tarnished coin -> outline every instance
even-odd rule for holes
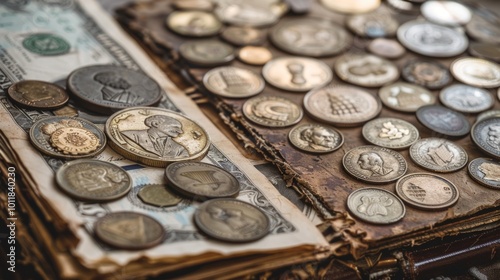
[[[243,0],[218,0],[214,13],[215,12],[219,19],[228,24],[238,26],[261,27],[271,25],[277,22],[280,17],[286,12],[286,5],[280,1],[276,0],[267,0],[253,1],[251,2]]]
[[[122,249],[136,250],[149,248],[160,244],[164,239],[165,231],[162,225],[154,219],[146,215],[138,213],[124,211],[122,212],[112,212],[98,219],[94,225],[94,231],[97,238],[111,246]]]
[[[321,0],[321,3],[326,7],[336,12],[344,13],[357,14],[366,13],[374,10],[380,6],[381,2],[380,0],[352,0],[348,1],[328,0]]]
[[[272,60],[265,64],[262,70],[262,74],[267,82],[276,87],[289,91],[295,91],[299,92],[311,90],[311,89],[322,86],[330,82],[333,77],[332,69],[322,61],[316,59],[303,57],[280,57]]]
[[[440,92],[439,97],[442,104],[454,110],[465,113],[478,113],[486,110],[494,105],[494,100],[492,95],[487,91],[483,89],[462,84],[454,84],[445,88]]]
[[[311,56],[315,57],[330,56],[340,53],[352,44],[352,37],[344,28],[330,20],[321,18],[306,17],[302,18],[293,18],[281,20],[270,32],[270,38],[274,45],[283,50],[290,53],[303,56]]]
[[[238,58],[243,62],[252,65],[263,65],[272,59],[272,54],[268,49],[264,47],[252,46],[246,46],[242,48],[241,48],[238,53]]]
[[[343,80],[353,84],[368,87],[377,87],[393,82],[399,78],[399,70],[392,62],[376,56],[367,54],[346,54],[336,60],[334,67],[337,76]]]
[[[457,202],[459,198],[459,190],[452,182],[442,177],[433,174],[425,173],[413,173],[405,176],[398,180],[396,184],[396,193],[402,200],[411,205],[426,210],[433,210],[447,208],[451,206]]]
[[[66,193],[75,198],[88,201],[99,202],[114,200],[126,195],[130,191],[132,184],[132,178],[125,170],[120,167],[109,162],[91,159],[82,159],[65,163],[57,170],[56,177],[56,181],[59,187]]]
[[[464,57],[456,60],[450,65],[451,72],[456,79],[464,83],[474,86],[488,88],[494,88],[500,86],[500,66],[496,63],[491,62],[483,59],[477,58]]]
[[[230,173],[225,170],[210,164],[199,162],[177,162],[168,166],[165,172],[165,176],[170,186],[180,193],[188,196],[197,200],[203,200],[215,198],[232,197],[237,196],[240,190],[240,185],[237,179]]]
[[[368,145],[366,146],[359,146],[347,151],[343,158],[342,162],[345,169],[351,175],[360,180],[373,183],[388,183],[396,180],[405,174],[407,170],[407,163],[403,156],[398,152],[382,147]]]
[[[436,98],[431,92],[426,89],[419,86],[407,83],[400,82],[396,82],[396,83],[383,87],[379,90],[379,96],[383,104],[388,107],[395,110],[405,112],[416,112],[420,107],[433,104],[436,102]]]
[[[177,9],[182,10],[197,10],[208,11],[212,11],[214,7],[214,5],[211,1],[205,0],[177,0],[173,2],[173,6]]]
[[[407,81],[431,89],[439,89],[450,83],[452,79],[451,75],[448,69],[443,65],[435,61],[425,60],[413,60],[406,64],[403,68],[402,73],[402,77]]]
[[[270,223],[269,219],[265,213],[254,205],[236,199],[226,198],[220,198],[207,201],[200,205],[194,215],[194,220],[196,224],[202,232],[212,237],[223,241],[234,242],[248,242],[257,240],[262,238],[268,234],[270,230]]]
[[[303,116],[303,111],[298,105],[287,99],[274,96],[261,96],[259,97],[254,97],[246,101],[243,105],[242,109],[244,116],[253,122],[260,125],[270,127],[285,127],[293,125],[299,122]]]
[[[405,215],[406,209],[402,201],[394,194],[386,190],[378,188],[362,188],[354,191],[347,197],[347,208],[351,214],[352,214],[357,218],[366,222],[377,224],[387,224],[394,223],[402,219]]]
[[[444,173],[449,172],[453,172],[461,169],[467,164],[468,156],[465,150],[457,144],[447,140],[439,138],[427,138],[419,140],[410,147],[409,152],[411,158],[416,164],[431,171]]]
[[[473,15],[472,19],[467,25],[466,23],[465,29],[468,35],[472,38],[478,41],[491,43],[494,44],[500,44],[500,26],[493,24],[489,22],[477,15]]]
[[[58,158],[71,159],[85,158],[95,156],[102,152],[106,146],[106,135],[96,125],[84,119],[73,117],[68,117],[54,116],[44,118],[34,123],[30,129],[30,139],[35,148],[47,155]],[[57,141],[61,143],[60,150],[51,144],[51,138],[56,132],[59,135]],[[76,153],[68,153],[65,148],[67,146],[81,151]],[[64,133],[67,139],[60,139],[60,134]],[[77,128],[78,132],[73,133]],[[72,131],[67,129],[75,129]]]
[[[108,115],[121,109],[137,106],[152,106],[160,102],[161,96],[161,88],[154,80],[143,73],[120,66],[108,65],[94,65],[77,69],[70,74],[67,80],[67,88],[75,99],[80,102],[78,104],[91,111],[97,112]]]
[[[188,11],[177,11],[173,12],[168,16],[166,20],[166,24],[172,31],[176,33],[184,36],[201,37],[210,36],[214,35],[218,33],[222,27],[222,24],[217,17],[213,14],[209,12],[201,11],[190,10]]]
[[[439,1],[427,1],[422,4],[421,8],[421,12],[424,17],[428,20],[441,25],[454,26],[458,26],[466,24],[471,20],[472,14],[470,10],[464,5],[454,1],[445,1],[441,0]]]
[[[122,110],[109,117],[105,125],[105,131],[108,138],[110,147],[123,156],[131,160],[151,166],[158,167],[164,167],[173,162],[202,159],[208,151],[210,144],[210,139],[206,131],[197,123],[183,115],[163,108],[141,107],[135,107]]]
[[[387,148],[396,149],[403,149],[409,147],[419,139],[419,132],[415,126],[410,123],[400,119],[392,118],[377,118],[365,124],[362,129],[362,135],[367,141],[375,145]]]
[[[451,57],[462,53],[468,48],[468,39],[464,34],[452,28],[424,21],[414,20],[405,23],[398,28],[397,35],[399,41],[407,48],[417,53],[428,56],[435,57]]]
[[[462,114],[453,110],[437,105],[428,105],[419,108],[416,113],[416,116],[419,122],[426,127],[438,133],[448,136],[455,137],[459,137],[464,136],[470,132],[470,125],[466,117]]]
[[[357,35],[363,37],[375,38],[380,37],[391,37],[395,35],[399,24],[397,20],[389,13],[373,12],[374,13],[363,14],[359,14],[348,17],[346,23],[348,28],[352,31]]]
[[[378,38],[369,43],[367,50],[374,54],[385,58],[392,59],[396,59],[404,55],[406,52],[405,48],[398,42],[394,40],[382,38]]]
[[[500,117],[490,117],[477,122],[474,124],[471,130],[471,137],[473,141],[482,151],[495,158],[500,160]]]
[[[500,117],[500,110],[498,109],[494,110],[489,110],[482,113],[478,115],[476,119],[476,123],[484,119],[485,119],[493,117]]]
[[[232,44],[239,46],[256,45],[260,45],[264,43],[266,39],[266,33],[262,30],[257,29],[249,27],[228,26],[230,27],[225,28],[221,34],[220,34],[223,39]]]
[[[31,80],[25,80],[14,83],[8,88],[8,95],[15,104],[32,109],[50,110],[59,108],[65,105],[68,101],[69,97],[65,90],[55,84],[41,81]]]
[[[222,65],[232,61],[235,57],[235,49],[231,46],[218,40],[208,39],[210,40],[204,40],[188,41],[179,46],[179,51],[180,55],[189,63],[205,67]]]
[[[341,147],[344,143],[344,139],[342,133],[332,127],[319,124],[303,124],[293,128],[288,135],[290,142],[299,149],[307,152],[316,153],[326,153],[334,151]]]
[[[484,158],[476,158],[469,163],[468,168],[469,173],[472,178],[479,183],[485,186],[495,189],[500,190],[500,163],[496,160]]]
[[[225,67],[221,67],[215,68],[207,72],[203,77],[203,86],[211,92],[222,97],[235,98],[243,98],[253,96],[259,94],[264,89],[265,81],[258,75],[249,70],[232,66],[227,66]]]
[[[306,112],[314,118],[320,121],[329,123],[338,126],[356,126],[376,117],[380,112],[382,107],[380,101],[369,93],[359,88],[348,86],[330,84],[326,86],[312,90],[306,94],[303,101]]]
[[[182,199],[168,190],[167,186],[159,184],[152,184],[150,185],[145,185],[138,191],[137,195],[144,203],[159,207],[165,207],[174,206],[178,204]]]
[[[500,62],[500,46],[488,43],[475,42],[471,42],[468,49],[469,53],[474,56],[498,62]]]

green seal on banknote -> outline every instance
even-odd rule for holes
[[[24,48],[31,52],[44,56],[50,56],[61,55],[69,52],[70,48],[70,44],[64,39],[56,35],[48,33],[35,33],[24,39],[22,43]]]

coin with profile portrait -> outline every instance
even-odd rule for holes
[[[500,163],[496,160],[485,158],[476,158],[470,162],[468,166],[468,170],[470,175],[474,180],[482,185],[498,190],[500,190]]]
[[[477,122],[473,126],[471,130],[471,137],[473,141],[482,151],[495,158],[498,159],[500,158],[500,117],[496,116],[495,117],[487,118]]]
[[[320,124],[303,124],[293,128],[288,135],[289,141],[297,148],[304,151],[314,153],[326,153],[334,151],[341,147],[343,145],[344,139],[341,132],[332,127]]]

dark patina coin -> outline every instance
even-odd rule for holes
[[[54,84],[46,82],[33,80],[23,80],[25,81],[20,81],[10,86],[8,90],[8,94],[12,101],[13,101],[18,105],[32,109],[37,109],[48,110],[60,108],[69,101],[69,97],[64,89]]]
[[[196,65],[203,66],[216,66],[220,65],[225,64],[231,61],[235,58],[235,49],[230,45],[225,43],[218,40],[199,40],[195,41],[189,41],[182,44],[179,48],[179,52],[182,57],[189,63]]]
[[[470,129],[470,125],[466,117],[462,114],[442,106],[436,105],[428,105],[422,107],[417,110],[416,115],[419,122],[426,127],[438,133],[448,136],[455,137],[459,137],[464,136],[469,133]]]
[[[471,137],[474,143],[484,152],[498,159],[500,158],[500,117],[492,117],[490,118],[484,119],[478,122],[472,127],[471,132]]]
[[[492,44],[487,43],[475,42],[471,42],[468,49],[469,53],[474,56],[498,62],[500,62],[500,46]]]
[[[402,71],[402,75],[405,80],[412,83],[423,86],[430,89],[439,89],[450,83],[451,79],[452,79],[451,74],[447,68],[443,65],[439,63],[434,61],[422,60],[414,60],[404,66]]]
[[[468,168],[469,173],[472,178],[479,183],[485,186],[495,189],[500,190],[500,163],[496,160],[484,158],[476,158],[469,163]]]
[[[137,195],[144,203],[159,207],[165,207],[174,206],[178,204],[182,199],[176,195],[171,192],[165,185],[157,184],[152,184],[150,185],[146,185],[141,188],[137,194]]]

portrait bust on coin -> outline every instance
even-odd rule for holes
[[[488,127],[488,137],[486,140],[487,143],[496,150],[500,150],[500,125],[498,124],[493,124]]]
[[[368,170],[372,172],[371,176],[384,176],[388,174],[394,170],[392,169],[384,166],[384,162],[381,156],[374,152],[365,152],[359,155],[358,163],[361,169]]]
[[[301,132],[301,139],[309,143],[310,147],[317,150],[327,150],[331,149],[335,147],[335,135],[331,133],[326,129],[322,127],[310,127]]]

